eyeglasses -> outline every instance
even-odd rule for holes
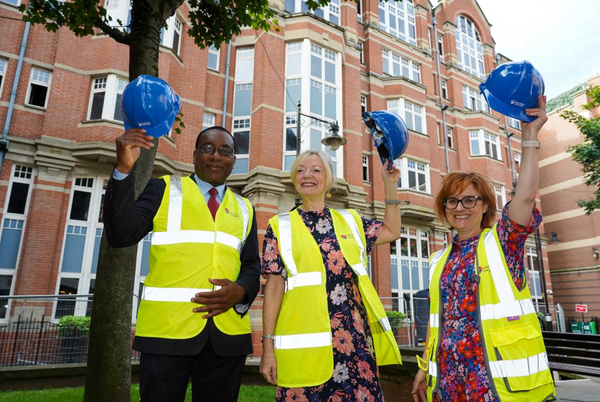
[[[217,149],[219,153],[219,154],[224,157],[230,157],[234,154],[234,150],[231,148],[227,146],[221,146],[217,148],[213,144],[209,143],[207,143],[199,147],[199,148],[202,153],[206,155],[213,155]]]
[[[453,198],[444,198],[443,202],[446,209],[453,210],[458,207],[459,203],[462,204],[465,209],[472,209],[477,205],[477,201],[482,197],[474,196],[467,196],[461,199]]]

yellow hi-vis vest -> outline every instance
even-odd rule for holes
[[[192,309],[200,305],[189,301],[198,292],[206,292],[214,290],[208,278],[225,278],[234,281],[238,278],[241,264],[240,254],[251,227],[253,210],[249,201],[227,189],[214,220],[194,179],[164,176],[166,187],[161,204],[154,218],[149,260],[150,271],[145,281],[137,321],[136,336],[176,339],[185,339],[193,337],[200,333],[207,323],[202,314],[193,313]],[[221,332],[230,335],[249,334],[251,329],[249,316],[240,317],[233,308],[214,317],[214,323]]]
[[[500,401],[535,402],[553,400],[556,395],[540,327],[528,285],[522,290],[517,289],[509,272],[498,236],[497,224],[491,229],[484,229],[479,238],[477,247],[475,268],[479,286],[477,297],[477,313],[485,363],[486,372],[493,392]],[[440,298],[440,279],[450,253],[451,245],[445,249],[434,253],[430,260],[430,335],[427,347],[428,367],[428,401],[432,400],[438,386],[437,350],[441,342],[440,329],[442,325],[442,305]],[[478,267],[482,268],[480,273]]]
[[[326,286],[326,273],[319,247],[296,210],[270,218],[269,222],[278,240],[279,251],[287,271],[286,289],[275,330],[275,354],[277,361],[277,385],[285,387],[303,387],[320,385],[329,380],[333,373],[332,331],[329,317]],[[330,210],[333,220],[334,231],[345,259],[359,279],[358,283],[360,292],[366,308],[375,347],[376,360],[379,365],[401,364],[401,356],[384,309],[375,289],[368,277],[366,269],[366,241],[361,218],[354,210]]]

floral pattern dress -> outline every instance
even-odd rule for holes
[[[478,286],[474,269],[478,236],[459,241],[456,235],[453,240],[452,249],[440,280],[443,309],[441,341],[437,357],[439,372],[439,388],[433,400],[442,402],[451,401],[497,401],[493,394],[485,368],[482,344],[479,332],[479,324],[477,318],[477,296]],[[540,212],[535,208],[528,226],[523,226],[509,219],[508,204],[504,208],[497,229],[504,255],[515,286],[520,290],[524,285],[524,247],[527,236],[538,228],[542,220]]]
[[[297,210],[319,246],[327,275],[326,288],[329,314],[332,331],[334,368],[332,377],[325,383],[318,386],[298,388],[277,387],[276,401],[281,402],[293,401],[302,402],[379,402],[384,400],[380,385],[372,337],[367,315],[358,286],[358,278],[344,258],[334,232],[331,214],[328,207],[319,212]],[[262,275],[273,274],[286,275],[286,271],[280,255],[276,238],[270,225],[264,237]],[[367,242],[367,252],[370,253],[381,230],[382,222],[362,219]]]

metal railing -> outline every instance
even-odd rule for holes
[[[29,295],[25,296],[0,296],[0,300],[4,299],[10,301],[6,304],[6,325],[0,326],[0,366],[45,365],[67,363],[82,363],[87,362],[87,357],[89,333],[89,321],[84,317],[90,317],[93,299],[91,295]],[[132,359],[139,359],[139,353],[132,351]],[[73,319],[60,319],[72,315]]]

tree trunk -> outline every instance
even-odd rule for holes
[[[105,233],[102,238],[97,271],[91,321],[87,371],[84,398],[84,402],[130,402],[131,378],[131,355],[132,303],[135,286],[135,271],[137,252],[137,246],[119,249],[109,246]],[[158,76],[158,65],[160,30],[168,14],[165,3],[158,0],[134,1],[132,11],[129,74],[130,81],[142,74]],[[155,138],[155,147],[150,150],[143,149],[134,169],[136,198],[141,193],[151,176],[158,142]]]

